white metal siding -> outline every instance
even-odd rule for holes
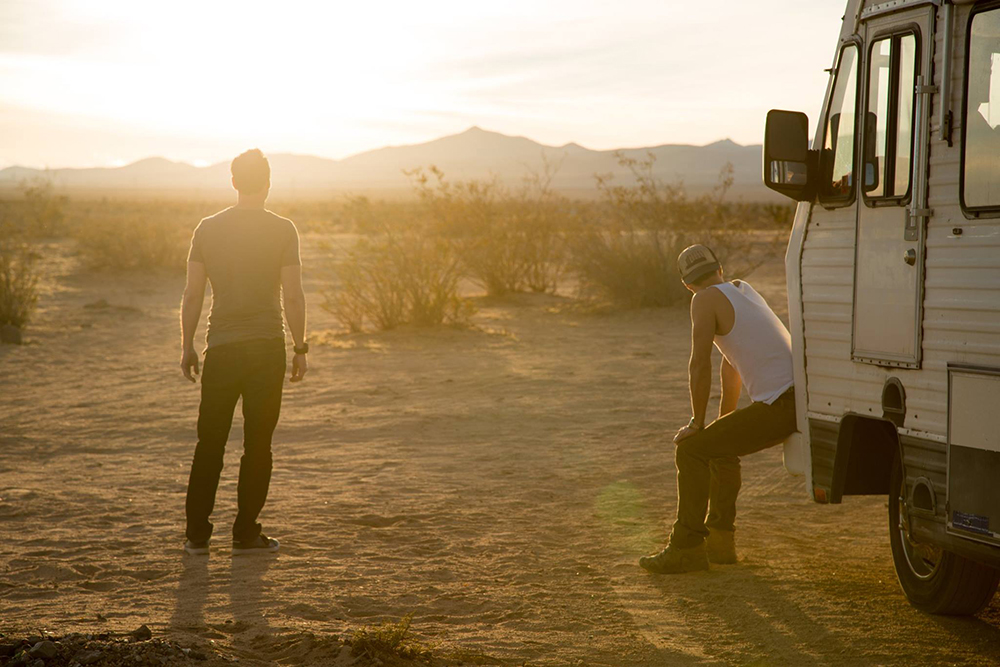
[[[840,417],[847,412],[881,415],[881,392],[886,377],[897,376],[906,389],[907,412],[905,426],[912,431],[945,437],[947,412],[947,363],[958,362],[1000,368],[1000,220],[966,220],[959,204],[959,183],[962,105],[964,96],[964,50],[970,7],[955,7],[952,106],[955,123],[952,148],[939,139],[938,95],[932,101],[929,183],[929,205],[934,211],[927,228],[923,330],[923,361],[921,370],[886,368],[851,361],[855,225],[855,208],[828,210],[815,205],[808,226],[801,259],[803,316],[809,413]],[[938,32],[934,52],[934,77],[940,91],[944,35]],[[962,235],[952,233],[955,227],[962,227]]]

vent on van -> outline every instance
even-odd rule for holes
[[[911,500],[911,508],[928,512],[934,513],[936,506],[935,494],[930,480],[924,477],[919,477],[914,482]]]
[[[883,418],[889,420],[898,428],[902,427],[905,419],[906,411],[906,399],[905,390],[900,380],[894,377],[887,379],[883,388],[882,396]]]

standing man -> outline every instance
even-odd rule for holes
[[[238,511],[233,528],[233,554],[277,551],[279,542],[264,535],[257,519],[267,497],[272,467],[271,440],[278,420],[286,365],[282,304],[294,345],[291,382],[301,381],[306,373],[305,302],[302,285],[298,233],[293,223],[263,208],[270,188],[270,165],[260,150],[252,149],[236,157],[231,164],[232,184],[239,194],[237,204],[201,221],[193,235],[187,266],[187,281],[181,308],[182,340],[181,369],[188,380],[195,383],[200,363],[193,343],[202,310],[207,279],[211,281],[213,298],[208,327],[197,431],[198,435],[186,500],[186,551],[191,554],[208,554],[213,525],[210,521],[235,407],[241,396],[244,421],[244,452],[241,459],[238,486]]]
[[[659,553],[641,558],[640,565],[652,573],[673,574],[708,569],[710,563],[736,563],[734,528],[737,497],[741,483],[739,457],[776,445],[796,430],[792,353],[789,333],[764,300],[748,283],[741,281],[725,282],[721,265],[711,250],[699,244],[684,249],[677,260],[683,283],[694,295],[691,302],[692,348],[689,369],[690,394],[693,417],[674,437],[678,495],[677,514],[668,546]],[[705,421],[711,386],[711,353],[713,344],[722,352],[721,378],[722,392],[718,419],[706,426]],[[736,409],[743,383],[753,403],[742,409]]]

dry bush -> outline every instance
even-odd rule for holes
[[[619,155],[619,162],[631,171],[635,183],[627,185],[614,184],[610,177],[598,177],[597,186],[602,196],[602,205],[598,210],[603,223],[600,228],[592,227],[575,238],[573,244],[573,263],[584,292],[623,307],[667,306],[687,298],[676,265],[677,255],[688,245],[702,243],[711,247],[724,267],[728,278],[743,278],[766,261],[775,258],[782,247],[782,237],[773,231],[786,209],[764,205],[726,202],[726,196],[732,184],[732,166],[728,165],[721,171],[718,184],[710,193],[697,197],[688,196],[682,183],[665,183],[653,176],[654,156],[639,160]]]
[[[293,220],[300,233],[332,233],[352,230],[351,212],[349,204],[352,199],[366,199],[362,197],[349,198],[345,203],[340,197],[320,198],[314,195],[298,196],[278,193],[269,199],[266,207],[279,215]]]
[[[586,295],[624,308],[658,307],[671,305],[681,300],[686,292],[679,279],[676,267],[676,257],[687,244],[683,236],[663,230],[619,229],[609,230],[588,230],[576,236],[573,241],[573,259],[575,268],[580,277],[581,291]]]
[[[493,297],[529,289],[538,292],[555,291],[565,268],[566,248],[564,234],[569,218],[567,201],[553,192],[550,182],[557,168],[546,162],[543,173],[530,175],[518,190],[512,191],[497,180],[471,180],[452,183],[434,166],[409,172],[431,228],[437,233],[453,241],[467,276]]]
[[[339,211],[339,228],[367,235],[378,235],[387,229],[400,230],[413,230],[427,226],[426,213],[421,206],[417,205],[411,200],[371,200],[368,196],[354,195],[346,198]]]
[[[137,220],[99,221],[74,229],[78,250],[89,268],[122,271],[163,269],[176,272],[183,271],[191,231],[172,221],[139,219]]]
[[[21,196],[0,200],[0,234],[5,238],[18,237],[30,239],[53,237],[65,231],[65,222],[69,200],[66,196],[56,194],[53,183],[43,177],[22,181],[17,189]]]
[[[76,239],[78,252],[87,268],[116,271],[154,271],[183,272],[192,232],[200,219],[225,207],[224,202],[175,200],[100,200],[75,200],[67,212],[67,228],[70,236]]]
[[[545,160],[542,172],[529,175],[525,180],[522,188],[515,200],[516,219],[524,237],[522,245],[524,269],[524,283],[528,289],[536,293],[550,292],[554,293],[567,270],[568,254],[567,234],[574,232],[578,226],[567,200],[553,191],[551,184],[558,167]]]
[[[414,661],[430,663],[432,658],[431,650],[411,637],[410,632],[412,613],[397,622],[386,622],[381,627],[372,629],[366,628],[355,631],[350,641],[353,656],[363,657],[375,664],[393,665],[404,661],[410,664]]]
[[[68,197],[61,195],[57,195],[53,184],[50,180],[42,177],[21,183],[20,190],[23,197],[23,223],[25,233],[31,236],[40,237],[50,237],[61,233],[64,229],[63,225],[66,217],[65,210],[68,203]]]
[[[37,285],[38,277],[35,264],[37,257],[25,243],[8,238],[0,240],[0,325],[12,325],[20,329],[29,321],[36,305],[38,297]]]
[[[471,304],[458,295],[458,282],[461,275],[460,266],[450,243],[417,230],[401,231],[386,229],[378,236],[361,238],[348,253],[347,258],[334,268],[339,282],[333,290],[325,291],[323,308],[332,313],[353,332],[363,331],[367,324],[379,330],[391,330],[403,325],[428,326],[465,321],[471,314]]]

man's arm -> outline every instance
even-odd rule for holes
[[[189,261],[187,267],[187,280],[181,304],[182,354],[181,366],[184,376],[192,382],[196,381],[195,377],[199,372],[199,360],[198,355],[194,348],[194,339],[199,322],[203,306],[207,277],[205,266],[202,262]]]
[[[306,315],[305,297],[301,277],[301,266],[297,264],[282,267],[281,272],[282,291],[285,317],[295,346],[300,348],[305,341]],[[299,382],[307,372],[306,354],[295,354],[293,358],[291,382]]]
[[[716,327],[716,317],[710,294],[700,291],[691,301],[692,339],[691,357],[689,363],[689,386],[693,420],[695,427],[687,426],[681,429],[675,437],[675,441],[679,441],[694,434],[704,425],[711,388],[711,353]]]
[[[722,392],[719,410],[719,416],[720,418],[736,410],[740,396],[742,386],[742,382],[740,374],[730,363],[724,356],[720,371]]]

